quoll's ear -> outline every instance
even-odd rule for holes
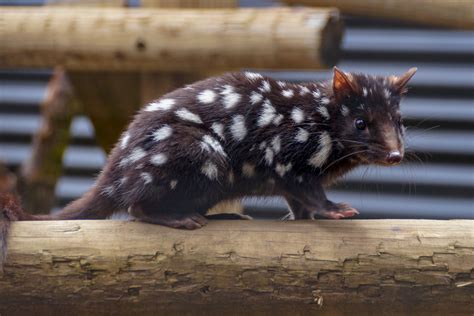
[[[401,94],[406,93],[407,90],[406,87],[409,81],[414,75],[416,73],[417,69],[416,67],[413,67],[401,76],[397,77],[394,78],[393,83],[394,86],[397,92]]]
[[[340,99],[352,93],[356,93],[358,90],[358,86],[354,81],[351,75],[345,73],[336,67],[334,67],[333,80],[333,89],[335,97]]]

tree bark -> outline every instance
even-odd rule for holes
[[[466,220],[437,221],[433,220],[339,220],[286,222],[268,221],[213,221],[202,229],[194,231],[177,230],[143,223],[114,221],[73,221],[17,222],[12,225],[7,258],[0,281],[0,313],[7,315],[33,312],[37,315],[75,314],[82,315],[173,315],[177,314],[222,315],[245,315],[263,313],[274,315],[365,315],[470,315],[474,310],[474,221]]]
[[[259,9],[171,9],[83,8],[40,7],[36,8],[0,8],[3,26],[0,30],[0,67],[47,67],[59,64],[69,70],[90,71],[108,70],[161,71],[226,71],[243,67],[258,68],[274,68],[312,69],[332,67],[339,59],[342,25],[335,9],[289,9],[281,8]]]
[[[282,0],[287,4],[339,8],[343,13],[380,18],[387,18],[420,24],[434,26],[451,27],[465,29],[474,29],[474,6],[472,0],[402,0],[392,1],[370,0]]]
[[[55,202],[55,187],[58,179],[62,172],[62,164],[63,154],[69,144],[70,136],[70,125],[74,115],[77,110],[77,106],[73,97],[73,92],[68,78],[63,69],[58,67],[54,71],[53,75],[48,85],[46,98],[41,105],[41,115],[42,121],[39,129],[34,136],[31,155],[22,165],[20,172],[19,183],[19,188],[22,198],[23,206],[28,210],[35,210],[40,213],[49,213]]]

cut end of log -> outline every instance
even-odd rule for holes
[[[322,36],[320,48],[320,52],[321,60],[323,64],[326,68],[330,68],[338,64],[342,54],[341,45],[343,35],[344,31],[344,25],[340,16],[339,11],[335,10],[328,15],[328,20],[322,31],[321,36]]]

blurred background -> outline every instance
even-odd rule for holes
[[[331,77],[331,67],[336,63],[342,70],[384,75],[403,73],[415,65],[419,70],[411,81],[408,95],[401,105],[408,129],[407,146],[411,154],[402,165],[390,168],[366,167],[357,170],[346,176],[345,180],[330,190],[329,195],[332,200],[349,202],[361,212],[360,218],[474,218],[474,43],[473,30],[474,11],[472,4],[467,6],[467,17],[460,17],[452,23],[435,10],[436,2],[411,0],[414,6],[411,11],[388,13],[379,8],[370,8],[371,0],[364,7],[364,1],[289,1],[283,2],[266,0],[256,1],[243,0],[239,1],[206,1],[217,6],[255,7],[277,7],[292,4],[338,5],[341,11],[340,16],[331,11],[330,15],[343,23],[344,31],[340,43],[329,43],[325,65],[318,67],[309,64],[307,69],[300,65],[294,70],[282,64],[258,71],[277,79],[295,82],[325,80]],[[45,212],[50,208],[57,209],[84,193],[91,185],[106,160],[106,146],[113,140],[104,140],[94,128],[101,119],[94,116],[100,102],[82,91],[90,82],[121,81],[116,84],[102,86],[102,94],[114,95],[124,103],[130,101],[130,89],[124,97],[123,86],[135,77],[122,78],[118,73],[92,72],[56,69],[54,81],[52,65],[45,66],[23,62],[16,65],[11,57],[7,67],[0,68],[0,190],[12,190],[18,185],[28,192],[23,193],[26,206],[39,212]],[[158,88],[141,90],[141,100],[146,100],[186,83],[205,77],[210,73],[186,72],[179,68],[179,72],[163,75],[156,71],[141,78]],[[281,218],[287,213],[285,203],[279,197],[263,199],[246,198],[243,202],[244,212],[256,218]],[[129,110],[123,110],[125,105],[109,106],[110,116],[100,114],[106,128],[121,130],[138,105],[130,105]],[[45,1],[35,0],[0,0],[1,6],[43,6]],[[59,100],[75,93],[79,102],[67,99],[55,115],[54,96]],[[137,7],[154,1],[110,1],[123,6]],[[48,5],[68,5],[78,1],[50,1]],[[434,11],[431,18],[423,16],[422,9]],[[93,98],[96,110],[84,103]],[[449,11],[441,1],[438,10]],[[253,65],[241,64],[242,69],[251,69]],[[189,1],[181,1],[181,6],[191,6]],[[124,114],[119,120],[114,110]],[[334,27],[338,33],[337,27],[328,22],[327,28]],[[155,1],[165,7],[167,1]],[[31,60],[35,60],[35,53],[30,51]],[[5,38],[0,38],[0,45],[5,45]],[[285,36],[285,30],[280,30],[279,36]],[[333,35],[330,40],[337,41],[337,35]],[[68,75],[73,87],[65,79]],[[46,32],[44,41],[50,41]],[[137,42],[137,48],[146,46]],[[234,65],[227,70],[236,70]],[[226,70],[220,69],[215,74]]]

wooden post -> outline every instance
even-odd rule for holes
[[[339,9],[344,13],[364,16],[368,16],[380,19],[385,18],[433,26],[451,27],[465,29],[474,29],[474,5],[472,0],[401,0],[393,1],[365,0],[361,1],[357,0],[284,0],[286,4],[322,7],[335,7]]]
[[[22,165],[19,180],[19,190],[21,194],[24,207],[28,210],[35,210],[41,213],[48,213],[54,205],[55,199],[55,189],[56,183],[62,172],[62,164],[63,154],[69,143],[70,137],[70,125],[74,115],[77,111],[77,106],[73,97],[73,92],[68,78],[62,68],[58,67],[54,70],[53,75],[47,87],[47,95],[41,106],[41,115],[42,121],[39,129],[34,136],[31,155]]]
[[[72,221],[16,222],[12,226],[4,272],[0,277],[0,311],[1,315],[24,314],[47,315],[71,314],[82,315],[100,314],[117,315],[256,315],[471,315],[474,310],[474,220],[343,220],[339,221],[323,220],[319,221],[213,221],[202,229],[194,231],[177,230],[144,223],[113,221]]]
[[[162,9],[118,8],[92,8],[38,7],[34,8],[0,8],[3,24],[0,30],[0,67],[50,67],[58,64],[64,66],[67,70],[90,71],[118,70],[125,71],[227,71],[244,67],[283,69],[317,69],[332,67],[339,59],[342,25],[335,9],[296,9],[280,8],[258,9]]]

